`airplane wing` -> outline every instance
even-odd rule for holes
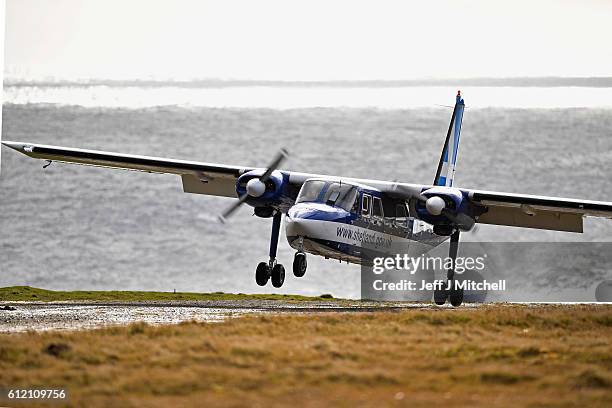
[[[612,218],[612,202],[606,202],[582,200],[563,198],[503,193],[474,190],[468,190],[468,196],[472,203],[484,206],[486,211],[477,218],[476,222],[480,223],[554,230],[573,232],[583,232],[583,218],[587,216],[592,217],[599,217]]]
[[[597,217],[612,218],[612,202],[605,202],[508,193],[495,192],[465,189],[459,189],[464,192],[472,205],[480,214],[474,218],[477,223],[572,232],[583,232],[583,217]],[[395,183],[377,186],[380,190],[389,195],[407,200],[416,198],[423,191],[433,187],[400,183]]]
[[[68,163],[156,173],[175,174],[181,176],[184,192],[231,197],[237,198],[235,184],[238,176],[252,169],[235,166],[160,158],[72,148],[17,142],[3,141],[2,144],[33,158]]]
[[[2,141],[3,144],[32,158],[78,164],[155,173],[175,174],[181,176],[184,192],[237,198],[235,184],[238,177],[253,168],[143,156],[53,146],[19,142]],[[584,200],[461,189],[466,192],[471,204],[482,208],[483,213],[476,218],[477,223],[577,232],[583,232],[583,218],[587,216],[612,218],[612,203]],[[289,175],[289,181],[297,192],[304,181],[310,178],[320,178],[358,183],[372,187],[392,196],[408,200],[419,196],[422,191],[433,186],[402,183],[283,171]]]

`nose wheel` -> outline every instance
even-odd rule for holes
[[[296,252],[293,263],[293,272],[294,276],[299,277],[303,277],[306,272],[307,267],[307,263],[306,254],[302,252]]]

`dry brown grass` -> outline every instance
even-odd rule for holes
[[[612,307],[590,305],[533,307],[498,305],[471,309],[442,309],[389,312],[241,317],[217,324],[186,323],[174,326],[151,327],[142,324],[88,331],[9,334],[0,334],[0,386],[23,387],[59,387],[68,389],[72,406],[291,406],[435,406],[440,404],[454,406],[612,406]]]

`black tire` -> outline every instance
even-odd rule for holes
[[[267,283],[270,277],[271,273],[270,269],[267,263],[266,262],[262,262],[258,264],[256,271],[256,281],[259,286],[265,286]]]
[[[271,276],[272,285],[277,288],[279,288],[283,285],[285,277],[285,270],[282,264],[277,264],[273,267],[272,271]]]
[[[299,277],[303,277],[306,272],[307,268],[307,263],[306,254],[305,254],[301,252],[297,252],[294,257],[293,266],[293,272],[294,276]]]
[[[433,300],[435,304],[439,305],[443,305],[446,303],[448,296],[448,292],[444,289],[435,289],[433,295]]]
[[[452,288],[450,292],[449,297],[450,302],[452,306],[457,307],[461,305],[463,301],[464,295],[464,291],[461,287],[461,289],[456,289]]]

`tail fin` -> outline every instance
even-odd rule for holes
[[[456,98],[456,102],[441,156],[434,181],[434,185],[439,186],[453,186],[453,182],[457,158],[457,153],[459,144],[462,120],[465,106],[464,101],[461,97],[460,91],[458,91]]]

